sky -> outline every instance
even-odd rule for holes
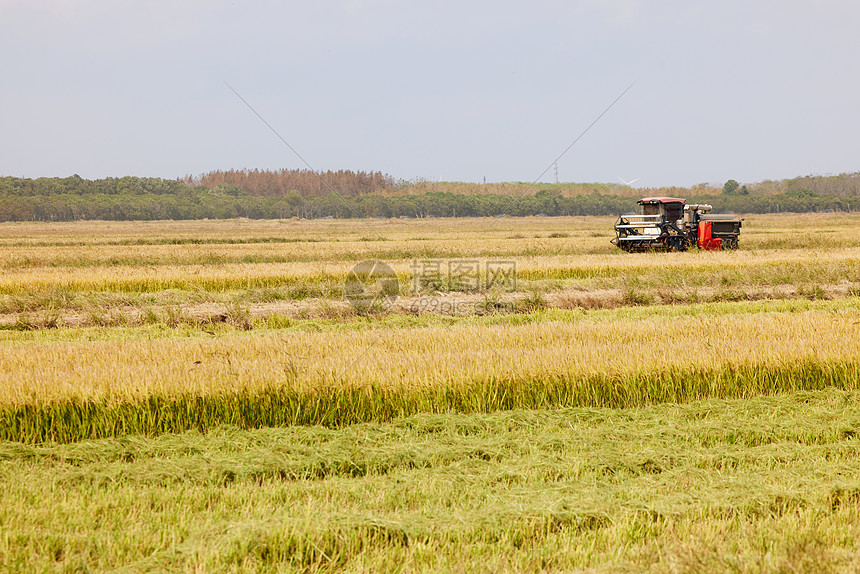
[[[857,137],[860,132],[860,2],[836,0],[810,1],[585,0],[564,2],[331,0],[303,1],[0,0],[0,175],[31,177],[80,175],[87,178],[130,175],[172,178],[234,168],[382,171],[404,180],[553,182],[552,162],[558,157],[558,179],[567,182],[616,182],[636,179],[635,187],[683,186],[734,179],[745,182],[860,171]]]

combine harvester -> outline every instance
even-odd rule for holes
[[[648,197],[637,201],[641,208],[641,214],[621,215],[615,225],[616,238],[612,240],[613,244],[627,251],[662,250],[684,251],[693,246],[707,250],[736,249],[743,220],[732,214],[709,214],[713,206],[705,204],[686,205],[686,199],[666,197]]]

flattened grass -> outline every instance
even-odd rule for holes
[[[620,409],[590,408],[516,411],[488,414],[428,414],[343,428],[291,427],[245,431],[232,427],[147,438],[141,436],[36,446],[0,442],[4,496],[0,511],[0,568],[15,570],[248,571],[500,572],[593,570],[601,572],[853,572],[860,568],[856,550],[860,542],[860,392],[831,390],[771,397]]]

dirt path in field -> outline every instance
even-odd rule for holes
[[[606,289],[598,290],[568,289],[538,294],[518,292],[491,297],[480,293],[432,293],[419,296],[400,297],[389,308],[390,312],[415,315],[432,314],[452,316],[481,315],[495,313],[526,312],[540,308],[581,309],[601,309],[631,306],[678,304],[700,302],[773,299],[834,299],[848,296],[852,286],[848,284],[819,286],[809,290],[790,285],[783,285],[757,289],[729,289],[709,287],[692,290],[638,290]],[[357,314],[347,300],[315,299],[285,300],[253,304],[209,302],[171,306],[154,306],[148,307],[126,306],[86,311],[67,309],[0,314],[0,328],[25,330],[61,327],[117,326],[161,323],[173,326],[184,324],[202,325],[224,323],[243,328],[251,328],[260,321],[269,320],[273,326],[282,325],[284,320],[328,319],[347,319]]]

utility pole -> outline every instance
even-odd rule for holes
[[[558,168],[557,161],[553,163],[554,175],[555,183],[557,184],[559,183],[558,176]]]

